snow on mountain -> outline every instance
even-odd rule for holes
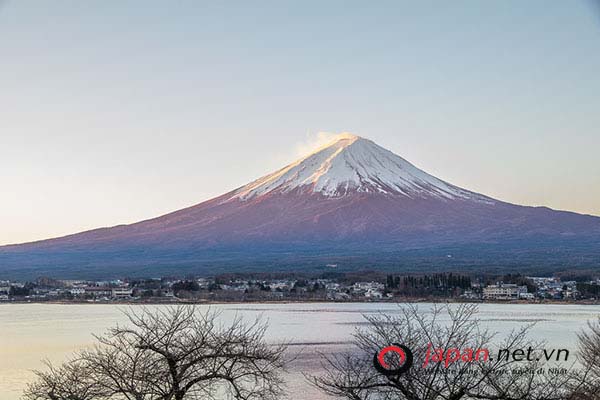
[[[329,197],[341,197],[353,192],[375,192],[393,195],[400,195],[412,198],[434,197],[445,199],[463,199],[487,202],[493,202],[490,198],[465,190],[445,182],[421,170],[401,157],[362,137],[350,134],[340,134],[330,143],[322,147],[313,153],[277,171],[236,190],[231,198],[245,200],[273,192],[285,193],[295,190],[316,192]]]
[[[106,277],[236,272],[254,268],[266,271],[295,269],[304,271],[331,263],[347,268],[424,268],[502,268],[529,267],[537,274],[543,266],[553,272],[557,265],[590,269],[600,265],[600,218],[553,210],[543,207],[525,207],[493,199],[452,185],[426,173],[402,158],[368,140],[352,135],[341,135],[329,144],[295,163],[233,191],[184,209],[133,224],[98,229],[43,241],[0,247],[0,276],[32,279],[39,276]]]

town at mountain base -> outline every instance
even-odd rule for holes
[[[600,218],[541,207],[518,206],[458,187],[426,173],[402,158],[366,139],[352,135],[342,135],[326,146],[288,166],[222,196],[160,217],[133,224],[99,229],[44,241],[0,247],[0,276],[21,277],[46,275],[66,277],[131,276],[160,276],[168,273],[191,274],[244,270],[282,271],[316,269],[355,269],[374,268],[411,271],[485,268],[489,270],[532,272],[564,270],[571,268],[597,268],[600,264]]]

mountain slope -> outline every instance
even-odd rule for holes
[[[478,200],[485,200],[483,196],[473,193],[449,184],[417,168],[402,158],[368,140],[355,135],[341,134],[331,143],[302,159],[274,173],[259,179],[237,190],[233,198],[247,199],[273,192],[285,193],[297,189],[304,189],[330,197],[337,197],[356,192],[398,194],[408,197],[434,197],[452,199],[460,198]]]
[[[85,276],[160,275],[166,272],[193,273],[238,270],[242,268],[275,269],[321,267],[328,262],[350,267],[459,268],[477,267],[518,268],[539,267],[553,269],[571,267],[597,267],[600,262],[600,218],[538,207],[523,207],[499,201],[458,187],[430,175],[398,156],[368,140],[353,135],[342,135],[328,145],[302,159],[236,190],[192,207],[139,223],[89,231],[60,238],[25,244],[0,247],[0,277],[20,275]]]

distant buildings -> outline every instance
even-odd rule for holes
[[[527,298],[529,294],[526,286],[519,286],[516,284],[509,284],[501,282],[494,285],[489,285],[483,289],[483,300],[516,300],[520,299]]]
[[[11,287],[9,282],[0,282],[0,295],[7,295],[10,293],[10,289]]]
[[[381,283],[370,281],[372,282],[356,282],[352,287],[352,293],[356,295],[363,296],[369,299],[383,299],[383,292],[385,288],[385,285]]]
[[[519,299],[524,300],[534,300],[535,298],[535,294],[526,292],[523,292],[519,293]]]
[[[0,281],[0,301],[8,301],[9,299],[10,290],[11,286],[9,281]]]
[[[444,274],[422,275],[388,276],[386,282],[371,280],[351,280],[344,277],[338,278],[266,277],[222,276],[206,278],[191,277],[186,279],[172,277],[129,280],[84,281],[78,280],[56,280],[43,277],[34,282],[20,282],[0,281],[0,301],[44,301],[111,302],[138,301],[142,302],[211,301],[269,301],[273,300],[310,301],[397,301],[401,299],[438,299],[459,298],[468,301],[560,300],[565,301],[600,300],[600,280],[588,280],[584,282],[563,281],[558,277],[526,277],[520,276],[516,279],[506,278],[510,282],[520,282],[519,284],[499,282],[486,286],[484,277],[472,280],[468,275]]]
[[[531,279],[537,287],[537,294],[540,298],[557,300],[566,299],[577,299],[581,297],[580,293],[577,288],[577,282],[573,281],[561,281],[561,279],[557,277],[532,277],[528,279]]]

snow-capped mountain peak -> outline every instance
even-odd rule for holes
[[[338,197],[357,192],[372,192],[393,195],[400,195],[413,198],[432,197],[451,199],[468,199],[487,202],[491,199],[449,184],[421,170],[401,157],[362,137],[347,133],[336,136],[333,141],[301,159],[271,174],[267,175],[236,190],[231,199],[245,200],[273,192],[287,193],[294,190],[309,191],[331,197]]]
[[[553,210],[543,207],[524,207],[500,201],[456,187],[424,172],[402,158],[365,139],[350,135],[343,135],[327,145],[282,169],[236,190],[184,209],[133,224],[102,228],[38,242],[0,247],[0,273],[6,276],[24,274],[29,279],[49,273],[105,278],[116,273],[129,276],[142,276],[149,273],[167,275],[179,270],[186,272],[197,270],[203,274],[247,271],[249,266],[259,271],[280,271],[287,267],[292,271],[322,271],[322,266],[334,262],[349,271],[366,265],[384,268],[400,268],[417,265],[426,268],[453,268],[458,265],[467,268],[514,268],[518,266],[555,269],[558,262],[592,268],[600,263],[600,218]],[[438,256],[448,254],[448,248],[452,248],[453,258],[450,264]]]

